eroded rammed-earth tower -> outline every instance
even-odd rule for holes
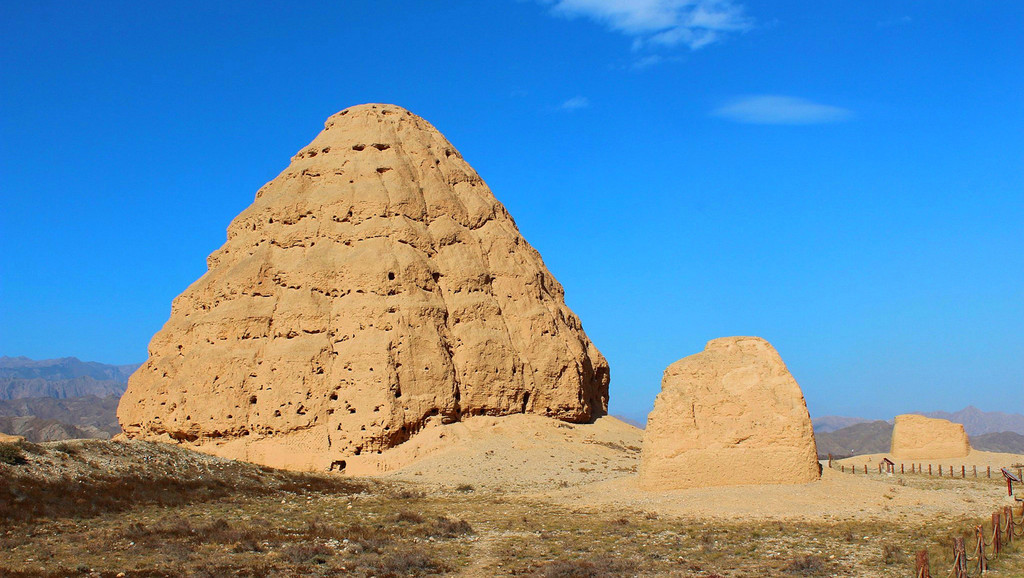
[[[208,258],[208,271],[173,302],[170,320],[150,343],[148,360],[131,378],[117,414],[127,437],[181,441],[206,452],[280,467],[319,468],[344,457],[381,452],[408,439],[430,421],[453,422],[472,415],[529,412],[576,423],[606,413],[609,376],[607,363],[585,334],[578,318],[565,306],[562,287],[547,270],[538,252],[523,239],[510,215],[452,145],[428,122],[395,105],[370,104],[350,108],[329,118],[322,133],[293,157],[289,167],[257,193],[255,202],[230,223],[227,243]]]
[[[738,336],[710,340],[703,351],[675,362],[665,370],[661,392],[656,399],[645,430],[639,474],[640,487],[657,491],[716,486],[764,484],[800,484],[818,480],[820,476],[812,424],[801,389],[772,345],[759,337]]]

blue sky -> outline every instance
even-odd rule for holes
[[[436,125],[478,170],[565,287],[568,301],[612,366],[612,412],[641,417],[651,408],[665,366],[723,335],[759,335],[773,342],[804,389],[812,415],[839,414],[884,418],[906,411],[963,408],[1024,412],[1024,4],[1014,1],[729,2],[716,0],[523,0],[382,2],[263,3],[259,2],[3,2],[0,18],[0,354],[126,362],[144,360],[148,341],[167,319],[171,300],[205,271],[205,257],[224,242],[227,225],[321,128],[326,116],[354,104],[385,101],[406,107]]]

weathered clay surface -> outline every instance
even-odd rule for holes
[[[329,117],[322,133],[293,157],[289,167],[257,193],[255,202],[230,223],[227,243],[208,258],[208,272],[174,300],[170,320],[151,340],[148,361],[132,376],[117,413],[127,437],[182,441],[209,453],[281,467],[319,468],[348,456],[380,452],[403,442],[432,420],[450,423],[471,415],[537,414],[581,423],[606,413],[609,375],[607,363],[583,331],[579,318],[565,306],[562,287],[548,272],[538,252],[523,239],[509,213],[457,151],[430,123],[395,105],[370,104],[353,107]]]
[[[640,487],[650,490],[665,490],[727,485],[805,483],[820,479],[811,420],[800,388],[773,347],[765,340],[755,337],[727,337],[709,341],[704,351],[673,363],[665,370],[661,391],[649,416],[644,438],[640,470]]]
[[[0,443],[13,443],[25,441],[25,438],[22,436],[0,433]]]
[[[891,455],[896,458],[905,459],[932,459],[962,457],[967,456],[971,450],[968,437],[962,424],[954,423],[943,419],[929,418],[919,415],[908,414],[896,416],[893,431],[891,446]]]

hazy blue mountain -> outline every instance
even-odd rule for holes
[[[44,360],[33,360],[26,357],[12,357],[2,356],[0,360],[0,400],[36,397],[50,397],[60,399],[87,396],[104,397],[123,394],[128,378],[141,364],[111,365],[94,362],[85,362],[73,357]]]
[[[645,429],[646,425],[646,420],[642,421],[623,415],[615,415],[611,416],[640,429]]]
[[[912,412],[929,417],[944,419],[963,424],[965,429],[969,436],[974,436],[991,433],[1008,432],[1013,432],[1024,435],[1024,415],[999,412],[986,412],[972,406],[952,413],[942,411],[926,413],[922,412]]]
[[[815,432],[815,437],[819,458],[826,459],[830,453],[836,458],[842,458],[857,455],[889,452],[891,444],[893,425],[885,421],[860,422],[831,432]]]
[[[816,434],[819,432],[826,433],[831,432],[857,424],[872,421],[864,418],[836,416],[824,416],[812,419],[813,428]]]

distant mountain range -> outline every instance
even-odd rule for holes
[[[820,431],[815,428],[815,439],[817,446],[817,451],[820,458],[826,458],[830,454],[836,457],[845,457],[856,455],[879,453],[888,453],[891,447],[893,425],[885,421],[872,421],[858,423],[832,431]]]
[[[961,410],[954,412],[906,412],[928,417],[944,419],[957,423],[963,424],[966,432],[970,436],[977,436],[990,433],[1013,432],[1024,435],[1024,415],[999,412],[985,412],[973,406],[969,406]],[[836,416],[824,416],[811,419],[816,433],[828,433],[857,424],[873,421],[865,418]],[[893,420],[887,420],[891,424]]]
[[[104,398],[90,396],[61,399],[42,397],[0,401],[0,432],[21,436],[32,442],[54,441],[58,440],[88,438],[108,439],[121,431],[116,416],[116,410],[120,396],[112,395]]]
[[[969,436],[979,436],[985,434],[1004,432],[1013,432],[1024,435],[1024,415],[999,412],[986,412],[972,406],[953,413],[939,411],[927,413],[921,412],[912,412],[928,417],[944,419],[957,423],[962,423]]]
[[[125,390],[128,378],[141,364],[113,365],[82,361],[73,357],[44,360],[33,360],[26,357],[4,357],[0,358],[0,432],[25,437],[28,441],[37,442],[84,438],[109,438],[121,431],[115,415],[118,402]]]
[[[33,360],[26,357],[12,357],[2,356],[0,360],[0,401],[22,398],[47,397],[61,399],[87,396],[106,397],[112,395],[121,396],[124,392],[128,378],[141,364],[111,365],[94,362],[85,362],[73,357],[44,360]]]
[[[833,431],[823,431],[815,430],[815,438],[819,457],[823,459],[830,454],[838,458],[867,454],[888,453],[891,448],[893,425],[885,420],[859,423]],[[973,449],[997,452],[1024,454],[1024,435],[1010,431],[968,436]]]
[[[854,417],[832,416],[822,416],[824,417],[814,418],[812,420],[813,427],[816,434],[820,432],[825,433],[831,432],[854,425],[872,421],[867,419]]]

